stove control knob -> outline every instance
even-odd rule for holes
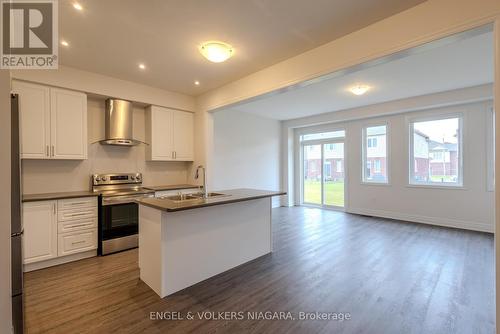
[[[102,181],[106,181],[107,178],[104,176],[102,177]]]
[[[101,181],[101,178],[99,176],[94,179],[98,182]]]
[[[131,180],[135,180],[135,176],[131,176],[131,178],[130,176]]]

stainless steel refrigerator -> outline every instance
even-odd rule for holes
[[[23,232],[21,202],[21,175],[20,152],[19,106],[17,94],[12,94],[11,97],[11,259],[12,281],[12,317],[14,332],[16,334],[23,333],[23,325],[24,321],[23,312],[23,261],[22,242]]]

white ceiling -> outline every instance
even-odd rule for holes
[[[472,86],[493,82],[494,70],[493,35],[490,31],[482,34],[442,46],[429,49],[403,58],[365,69],[346,75],[324,80],[304,87],[295,89],[241,105],[230,107],[231,110],[236,110],[281,120],[286,120],[357,107],[410,97],[423,95]],[[373,88],[363,96],[356,96],[347,90],[351,86],[358,83],[367,84]]]
[[[79,0],[84,11],[76,11],[72,5],[74,0],[59,1],[59,21],[60,37],[70,43],[69,47],[60,46],[60,62],[64,65],[182,93],[197,95],[235,80],[273,64],[311,49],[416,5],[424,0],[317,0],[311,1],[295,0]],[[234,45],[235,56],[222,64],[210,63],[200,55],[197,48],[200,43],[209,40],[221,40]],[[137,69],[140,62],[144,62],[148,68],[144,71]],[[201,86],[194,86],[194,80],[200,80]]]

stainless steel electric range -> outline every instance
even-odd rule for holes
[[[142,187],[142,173],[113,173],[111,174],[95,174],[91,176],[93,192],[99,193],[99,216],[98,251],[99,255],[105,255],[124,250],[138,247],[138,205],[134,200],[145,197],[154,197],[154,190],[149,189]]]

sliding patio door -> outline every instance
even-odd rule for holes
[[[324,168],[323,187],[323,205],[338,207],[344,207],[344,181],[345,177],[344,166],[345,166],[344,159],[344,142],[334,142],[336,143],[323,144],[323,164]]]
[[[322,186],[321,182],[322,178],[322,168],[321,164],[322,160],[322,144],[317,145],[303,145],[303,171],[304,169],[303,178],[303,202],[308,204],[321,205],[322,203]]]
[[[337,208],[344,208],[344,195],[345,191],[344,187],[345,173],[344,144],[344,139],[345,131],[339,131],[304,135],[300,137],[302,150],[302,171],[301,175],[302,195],[302,204],[309,205]]]

